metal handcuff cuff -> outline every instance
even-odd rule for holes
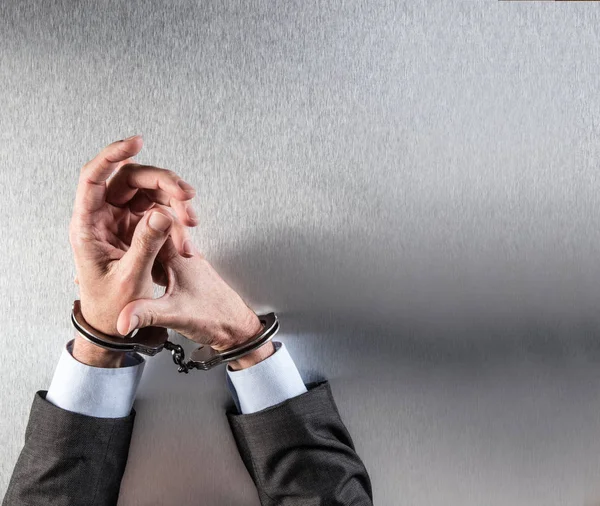
[[[127,352],[138,352],[152,357],[164,349],[171,351],[174,363],[179,366],[178,372],[188,373],[190,369],[208,370],[220,364],[236,360],[257,349],[275,336],[279,329],[279,322],[276,315],[272,312],[264,315],[257,315],[260,321],[264,326],[260,333],[249,341],[235,348],[219,352],[210,347],[203,345],[191,353],[191,360],[185,361],[185,352],[181,346],[168,341],[168,333],[166,328],[152,326],[134,330],[123,337],[107,335],[95,329],[86,322],[82,315],[80,301],[75,299],[71,314],[71,320],[78,333],[85,339],[101,347],[112,351]]]

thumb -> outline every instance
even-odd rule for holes
[[[135,273],[141,277],[150,276],[154,262],[158,254],[168,237],[169,231],[173,223],[172,217],[158,210],[153,210],[146,214],[142,220],[136,226],[131,242],[131,246],[119,261],[126,272]]]
[[[137,328],[142,328],[150,326],[156,326],[168,328],[172,320],[172,308],[168,293],[157,299],[139,299],[131,302],[122,309],[117,320],[117,329],[123,336]]]

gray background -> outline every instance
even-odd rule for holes
[[[0,185],[2,208],[1,305],[0,492],[2,496],[20,449],[33,392],[48,386],[63,345],[72,335],[68,312],[77,293],[67,231],[79,168],[109,142],[140,132],[146,143],[137,160],[172,169],[196,186],[201,225],[192,236],[218,270],[257,312],[274,309],[282,321],[281,339],[287,343],[306,381],[328,377],[341,413],[370,472],[377,505],[591,505],[600,503],[600,261],[598,172],[600,120],[599,70],[600,8],[597,3],[405,1],[287,2],[177,1],[75,2],[6,0],[0,4]],[[149,359],[136,404],[138,416],[119,505],[200,504],[257,505],[257,495],[236,451],[223,411],[228,399],[223,370],[178,376],[168,354]]]

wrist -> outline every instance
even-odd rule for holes
[[[80,297],[80,301],[81,315],[86,322],[95,329],[105,334],[115,336],[120,335],[116,327],[116,322],[118,315],[114,316],[111,311],[107,312],[98,302],[82,293]]]
[[[235,329],[231,329],[228,339],[226,340],[227,344],[212,346],[218,351],[224,351],[244,343],[250,340],[262,332],[264,326],[258,317],[253,311],[249,312],[239,325]],[[236,360],[229,362],[229,367],[233,370],[238,370],[247,368],[253,366],[272,355],[276,351],[273,345],[269,340],[259,348]]]
[[[76,360],[82,363],[93,367],[106,368],[117,368],[122,366],[124,357],[124,353],[107,350],[88,341],[78,334],[76,334],[73,344],[72,355]]]
[[[249,308],[247,313],[240,317],[236,317],[235,322],[227,322],[224,324],[219,324],[218,329],[214,333],[214,338],[210,346],[217,351],[222,352],[239,346],[249,341],[260,333],[264,327],[257,315]]]
[[[253,366],[269,357],[275,353],[275,348],[271,340],[252,352],[236,360],[229,362],[229,367],[234,371],[248,368]]]

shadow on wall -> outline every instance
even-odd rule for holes
[[[519,293],[510,298],[510,286],[496,281],[505,274],[519,292],[522,288],[508,266],[484,273],[485,264],[468,259],[470,265],[462,266],[450,258],[447,262],[426,251],[391,250],[384,238],[376,242],[368,233],[332,234],[279,229],[257,234],[229,247],[217,260],[207,255],[215,267],[257,312],[273,309],[282,321],[281,336],[288,344],[306,382],[330,378],[357,448],[369,450],[384,441],[389,455],[403,456],[407,442],[397,437],[398,427],[410,427],[415,403],[435,406],[449,395],[444,385],[447,378],[461,377],[478,381],[491,365],[508,366],[523,359],[554,365],[564,364],[581,355],[592,361],[600,358],[596,323],[582,318],[575,307],[548,318],[548,310],[530,314]],[[138,414],[120,504],[197,504],[200,497],[208,504],[258,506],[255,489],[238,455],[223,410],[231,405],[222,368],[207,372],[192,371],[189,375],[178,374],[170,356],[163,352],[149,362],[136,404]],[[385,416],[362,417],[362,409],[350,400],[359,398],[372,414],[386,408]],[[376,486],[385,474],[373,461],[369,461]],[[172,337],[190,350],[195,346],[176,335]],[[240,287],[252,287],[245,294]]]
[[[540,360],[561,361],[579,355],[600,358],[600,322],[591,299],[597,295],[578,288],[578,272],[568,273],[541,256],[528,264],[518,260],[476,257],[466,252],[464,258],[454,258],[441,248],[421,249],[401,248],[385,237],[375,237],[368,229],[352,234],[328,234],[287,229],[281,229],[247,238],[238,250],[227,252],[212,264],[236,290],[241,286],[253,287],[243,296],[255,310],[254,294],[260,294],[266,299],[255,301],[275,311],[282,321],[282,331],[300,338],[317,340],[340,360],[370,362],[402,360],[446,367],[456,363],[485,363],[538,356]]]

